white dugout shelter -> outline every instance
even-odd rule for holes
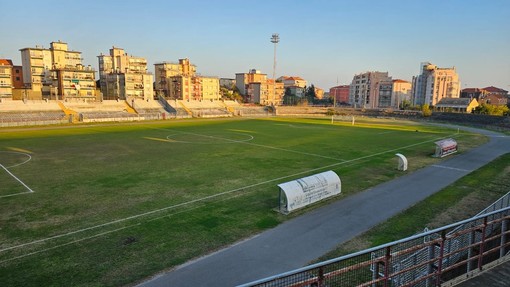
[[[283,183],[278,185],[279,189],[279,211],[282,213],[287,214],[292,211],[321,200],[341,193],[341,181],[338,175],[332,171],[328,171],[318,174]]]
[[[456,153],[458,149],[457,143],[454,139],[448,138],[449,139],[445,139],[435,142],[436,146],[434,157],[444,157],[451,154]]]

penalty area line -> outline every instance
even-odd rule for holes
[[[13,194],[6,195],[0,196],[0,198],[8,197],[23,194],[31,193],[35,192],[22,181],[6,168],[4,165],[0,164],[0,167],[3,169],[11,176],[28,190],[29,191],[25,192]]]

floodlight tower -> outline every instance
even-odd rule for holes
[[[272,102],[273,106],[275,101],[276,95],[275,89],[276,83],[275,73],[276,65],[276,46],[280,39],[279,38],[279,34],[275,33],[273,33],[271,38],[271,42],[274,43],[274,54],[273,73],[273,104]]]

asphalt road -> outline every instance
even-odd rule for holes
[[[235,286],[302,267],[331,250],[339,244],[349,240],[451,184],[458,179],[477,169],[503,154],[510,152],[510,138],[494,132],[462,127],[462,129],[481,133],[491,137],[488,143],[464,153],[452,157],[438,164],[427,167],[330,204],[288,221],[276,227],[244,241],[176,268],[168,273],[156,276],[137,286],[150,287],[170,286],[174,287],[201,286],[213,287]]]

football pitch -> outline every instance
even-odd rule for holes
[[[460,153],[487,140],[481,136],[444,128],[394,120],[357,120],[353,126],[351,122],[333,122],[329,119],[264,118],[260,119],[223,119],[121,124],[86,125],[75,127],[22,128],[0,130],[0,286],[116,286],[130,284],[253,235],[327,202],[317,204],[286,216],[275,212],[278,202],[277,184],[328,170],[334,170],[342,179],[342,194],[328,201],[339,199],[404,174],[396,170],[397,164],[395,153],[405,154],[409,161],[409,172],[441,160],[432,157],[436,140],[452,137],[459,143]]]

